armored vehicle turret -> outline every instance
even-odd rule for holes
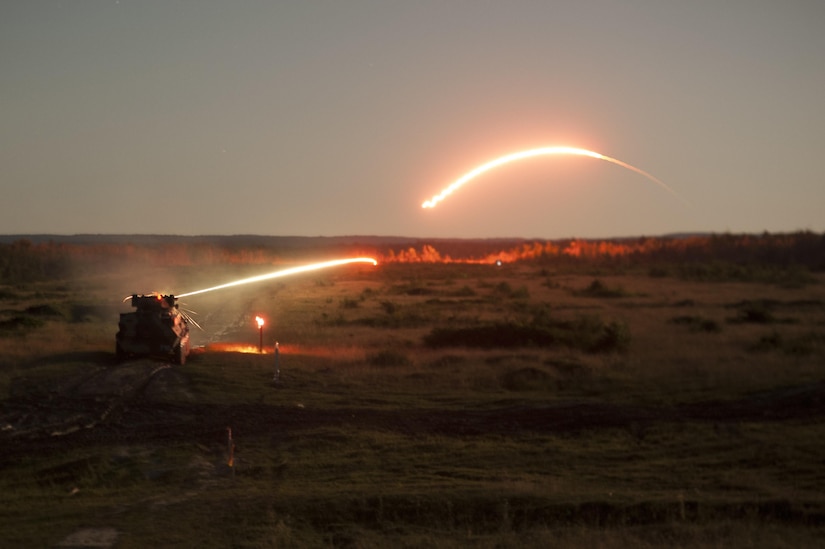
[[[175,296],[155,294],[143,295],[135,294],[123,301],[131,299],[131,305],[136,311],[120,314],[119,329],[116,335],[116,356],[120,361],[130,356],[155,356],[171,358],[177,364],[184,364],[190,351],[189,323],[187,316],[180,310]]]

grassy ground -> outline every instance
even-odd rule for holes
[[[154,368],[141,361],[115,365],[113,351],[120,297],[136,290],[104,277],[81,299],[72,280],[2,291],[2,458],[0,462],[0,529],[11,546],[53,546],[82,529],[116,531],[115,547],[176,546],[235,547],[524,546],[815,547],[825,533],[825,440],[823,374],[825,354],[825,285],[821,276],[801,285],[730,280],[693,281],[660,271],[563,269],[525,263],[508,265],[388,265],[308,275],[185,299],[206,330],[196,336],[205,344],[219,331],[223,346],[199,348],[185,366],[161,370],[139,391],[129,384],[130,375]],[[24,434],[26,428],[70,422],[72,415],[105,420],[71,434]],[[264,354],[229,351],[258,345],[257,313],[267,318]],[[274,383],[274,341],[280,344],[278,383]],[[163,273],[163,280],[191,280],[187,272]],[[447,341],[433,344],[434,331]]]

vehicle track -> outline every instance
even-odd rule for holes
[[[819,383],[754,395],[731,401],[661,407],[607,403],[593,400],[555,403],[539,407],[519,406],[485,410],[454,410],[334,408],[311,408],[253,403],[226,405],[160,402],[146,395],[147,388],[162,375],[174,375],[174,369],[159,367],[148,372],[141,384],[133,386],[130,391],[104,402],[75,399],[73,407],[58,399],[37,408],[46,418],[65,413],[68,417],[61,423],[45,421],[19,433],[3,432],[1,436],[7,449],[13,449],[17,440],[28,448],[57,448],[75,444],[91,445],[116,443],[131,444],[151,444],[188,441],[207,444],[221,439],[228,425],[239,436],[272,436],[285,437],[322,428],[389,431],[411,436],[434,435],[466,437],[519,433],[571,433],[586,430],[625,429],[638,434],[654,424],[688,421],[708,422],[717,425],[734,424],[738,422],[766,422],[792,420],[819,421],[825,416],[825,384]]]
[[[4,437],[13,442],[21,440],[33,440],[45,438],[60,438],[85,430],[91,430],[98,426],[115,420],[130,403],[140,397],[158,373],[170,368],[169,364],[155,362],[150,360],[139,360],[127,363],[107,366],[89,374],[81,376],[67,384],[62,389],[43,392],[35,390],[24,396],[18,396],[0,403],[0,423]]]

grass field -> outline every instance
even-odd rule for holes
[[[825,534],[825,276],[814,272],[784,284],[781,272],[769,282],[679,276],[679,269],[595,269],[526,262],[501,265],[411,264],[348,267],[181,299],[205,330],[192,332],[198,347],[185,365],[157,370],[163,363],[142,359],[116,364],[113,343],[122,296],[144,289],[113,273],[101,273],[92,281],[67,280],[0,288],[0,422],[0,530],[9,546],[47,547],[99,543],[121,548],[154,546],[207,547],[549,547],[817,547]],[[217,284],[249,272],[183,267],[152,275],[173,287]],[[256,353],[260,335],[252,319],[265,316],[264,354]],[[277,383],[273,343],[279,342]]]

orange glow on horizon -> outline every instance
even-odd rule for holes
[[[576,258],[601,257],[617,257],[644,254],[668,248],[673,249],[696,245],[702,239],[698,237],[693,239],[683,239],[672,242],[660,241],[656,239],[645,239],[638,241],[617,242],[603,241],[592,241],[576,239],[564,243],[554,242],[537,242],[527,243],[474,257],[456,257],[441,253],[431,245],[423,245],[420,249],[410,248],[396,251],[392,250],[381,258],[382,263],[479,264],[493,265],[500,261],[505,264],[521,261],[528,261],[543,257],[572,257]]]
[[[466,173],[431,198],[422,203],[422,208],[433,208],[462,186],[473,179],[493,169],[508,163],[538,156],[547,155],[575,155],[588,157],[609,162],[618,165],[641,175],[652,181],[663,188],[686,205],[690,204],[668,186],[660,180],[649,173],[636,167],[617,159],[603,155],[597,152],[584,149],[566,146],[552,146],[520,151],[499,157],[483,164]]]

